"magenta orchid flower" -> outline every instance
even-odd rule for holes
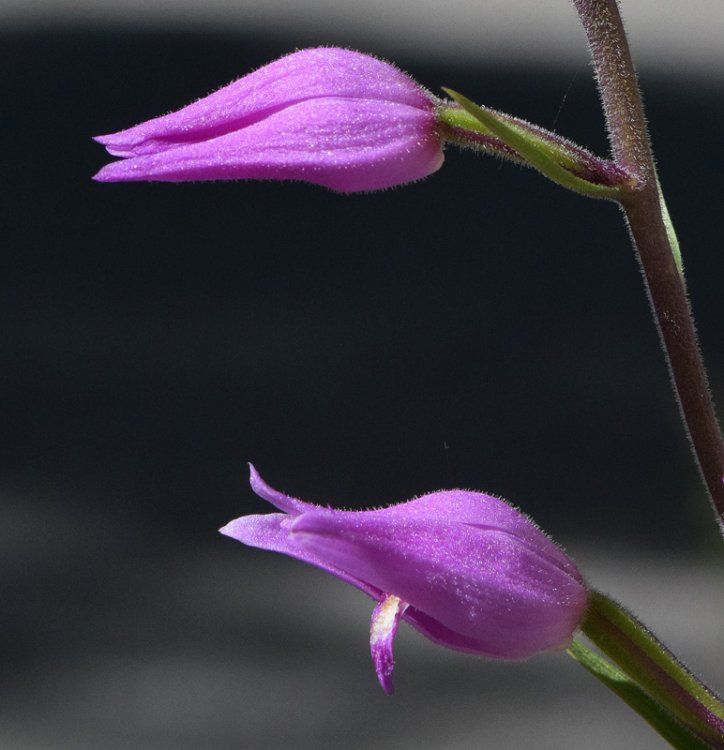
[[[529,519],[503,500],[480,492],[450,490],[435,492],[404,503],[370,511],[335,510],[292,498],[269,487],[252,466],[250,482],[254,492],[283,512],[237,518],[219,531],[250,546],[284,553],[325,570],[364,591],[378,603],[373,613],[370,634],[371,654],[379,681],[386,693],[393,693],[393,640],[401,618],[436,643],[452,649],[499,659],[522,659],[544,650],[566,648],[583,618],[588,603],[587,587],[572,560]]]
[[[277,180],[299,180],[318,184],[340,192],[371,191],[418,180],[436,171],[443,163],[442,140],[437,131],[436,98],[394,66],[366,54],[339,48],[312,48],[290,54],[177,111],[113,134],[95,138],[113,155],[125,158],[101,169],[94,179],[104,182],[262,179]]]

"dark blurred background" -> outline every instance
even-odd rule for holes
[[[98,185],[89,179],[110,157],[90,139],[171,110],[301,45],[352,45],[387,56],[436,93],[443,84],[606,153],[605,131],[580,33],[569,56],[545,53],[445,54],[382,34],[275,27],[120,23],[39,16],[0,28],[3,159],[0,366],[0,717],[0,747],[20,750],[280,748],[659,747],[664,743],[560,654],[510,667],[443,652],[415,635],[400,633],[396,697],[382,696],[367,661],[367,621],[372,605],[362,595],[300,564],[236,545],[215,531],[234,516],[268,510],[247,488],[246,461],[252,461],[275,487],[310,500],[359,509],[444,487],[487,489],[520,505],[576,557],[593,584],[625,600],[721,687],[721,546],[683,434],[633,253],[617,208],[567,193],[533,173],[450,148],[442,171],[422,183],[378,194],[345,197],[303,184],[243,183]],[[681,243],[702,344],[718,403],[724,402],[721,175],[724,168],[722,78],[700,67],[673,66],[663,49],[665,65],[645,64],[642,82],[663,185]]]

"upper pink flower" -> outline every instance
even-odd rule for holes
[[[105,166],[93,179],[105,182],[154,180],[171,181],[246,179],[303,180],[346,193],[375,190],[420,179],[437,170],[443,162],[442,139],[437,132],[436,99],[406,74],[390,64],[358,52],[336,48],[312,48],[290,54],[177,111],[119,132],[95,138],[113,155],[126,158]]]
[[[573,561],[529,519],[502,499],[478,492],[451,490],[435,492],[401,504],[370,511],[343,511],[319,506],[284,495],[268,486],[251,466],[251,489],[283,512],[245,516],[228,523],[220,532],[248,545],[284,553],[321,568],[364,591],[378,602],[372,616],[370,647],[378,678],[385,691],[392,692],[393,639],[401,618],[432,640],[449,648],[500,659],[520,659],[548,649],[566,648],[584,616],[588,599],[587,588]]]

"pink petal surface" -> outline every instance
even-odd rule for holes
[[[358,588],[373,598],[378,599],[382,596],[382,592],[370,584],[355,577],[331,564],[293,539],[289,534],[290,518],[287,514],[269,514],[244,516],[234,520],[220,529],[220,533],[250,546],[266,550],[279,552],[315,566]]]
[[[322,47],[302,50],[281,58],[179,110],[116,133],[97,137],[97,141],[105,145],[111,154],[121,156],[157,153],[182,144],[204,141],[247,127],[279,110],[308,99],[334,97],[396,103],[430,112],[432,97],[412,79],[394,66],[369,55],[346,49]]]
[[[439,140],[434,131],[435,122],[433,113],[404,104],[378,100],[324,98],[307,100],[281,110],[252,125],[205,141],[178,146],[156,153],[133,157],[107,165],[94,178],[102,182],[151,180],[160,181],[253,179],[302,180],[344,192],[375,190],[423,178],[441,166],[443,158]]]
[[[582,583],[504,531],[478,528],[470,525],[399,519],[391,522],[379,515],[361,513],[353,520],[350,513],[334,514],[302,514],[291,524],[291,537],[299,539],[309,551],[353,577],[368,582],[378,589],[394,594],[449,630],[485,645],[479,652],[499,658],[523,658],[539,651],[567,645],[585,610],[587,595]]]
[[[284,512],[293,515],[297,515],[303,512],[310,512],[324,510],[321,506],[292,497],[278,491],[271,487],[261,476],[253,464],[249,464],[250,476],[250,485],[255,494],[262,498]]]
[[[463,523],[485,529],[498,529],[503,530],[514,536],[523,544],[527,544],[530,548],[573,577],[582,582],[579,571],[568,556],[540,530],[534,522],[518,509],[506,501],[494,496],[479,492],[457,489],[434,492],[408,501],[370,512],[383,513],[388,520],[397,518],[425,520],[453,523]]]

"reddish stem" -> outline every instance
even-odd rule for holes
[[[590,44],[611,145],[616,162],[639,178],[639,187],[621,201],[634,247],[643,271],[647,291],[666,356],[682,416],[701,475],[708,490],[720,526],[724,534],[724,440],[718,423],[688,299],[683,275],[677,266],[663,218],[655,167],[639,89],[617,0],[573,0]]]

